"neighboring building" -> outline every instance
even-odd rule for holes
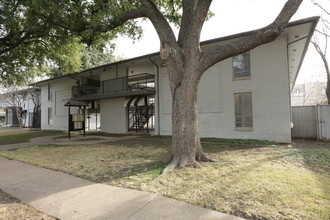
[[[295,85],[291,93],[291,105],[294,106],[307,106],[316,105],[327,104],[327,98],[325,90],[326,90],[326,82],[310,82],[308,83]]]
[[[40,118],[40,89],[38,88],[18,89],[14,88],[0,95],[0,107],[4,113],[5,118],[3,126],[14,126],[31,127],[40,128],[41,121]]]
[[[276,40],[261,46],[241,55],[227,59],[211,67],[203,76],[200,83],[198,98],[200,132],[202,137],[236,138],[241,139],[262,139],[280,142],[291,142],[291,118],[290,95],[305,54],[318,19],[314,17],[290,23]],[[46,80],[36,83],[41,89],[41,129],[57,129],[68,130],[68,124],[74,123],[77,127],[81,126],[79,117],[74,114],[81,114],[87,103],[86,115],[93,118],[102,132],[120,132],[137,131],[145,129],[154,130],[154,134],[165,135],[171,135],[171,97],[167,69],[157,53],[147,55],[94,68],[77,73]],[[203,42],[201,46],[203,50],[207,50],[217,45],[233,41],[250,34],[248,32]],[[70,103],[70,117],[73,122],[69,121],[69,108],[64,105]],[[87,122],[86,127],[94,127]]]

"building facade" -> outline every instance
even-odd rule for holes
[[[208,137],[273,140],[279,142],[291,142],[291,105],[290,94],[318,19],[314,17],[290,23],[280,36],[274,41],[258,47],[246,53],[224,60],[208,69],[203,75],[198,90],[198,102],[200,131],[202,137]],[[172,128],[171,121],[171,96],[167,69],[165,63],[160,59],[159,54],[155,53],[102,66],[83,71],[77,74],[72,74],[52,79],[45,80],[37,83],[41,88],[41,128],[67,130],[69,126],[68,120],[71,114],[80,114],[84,113],[87,120],[85,126],[91,129],[100,129],[101,131],[119,133],[144,130],[151,131],[158,135],[171,135]],[[247,32],[200,43],[202,50],[208,50],[218,45],[235,40],[250,34]],[[76,107],[68,109],[65,104],[71,100],[85,102],[88,107]]]

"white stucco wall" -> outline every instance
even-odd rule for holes
[[[65,107],[64,104],[71,96],[71,88],[76,82],[72,79],[66,76],[66,78],[53,81],[50,82],[52,95],[52,100],[48,100],[48,84],[46,83],[41,86],[41,129],[54,130],[67,130],[68,126],[68,107]],[[50,126],[48,123],[48,109],[50,106],[52,109],[52,123]],[[71,115],[78,112],[76,107],[71,107]]]
[[[251,79],[233,80],[232,75],[232,62],[231,58],[221,62],[210,68],[204,75],[200,83],[198,99],[199,107],[199,121],[201,137],[237,138],[248,139],[263,139],[281,142],[291,142],[290,115],[290,99],[287,57],[286,37],[282,36],[275,41],[254,49],[250,51],[251,71]],[[68,77],[51,81],[53,97],[51,101],[48,101],[47,83],[42,84],[42,120],[41,129],[58,129],[67,130],[67,107],[63,106],[65,101],[71,97],[71,86],[75,85],[75,80]],[[124,105],[125,97],[100,100],[101,131],[108,132],[127,132],[127,110]],[[167,72],[166,68],[160,68],[159,79],[159,92],[156,96],[156,119],[156,134],[167,135],[171,135],[171,99]],[[253,131],[235,131],[234,93],[252,92],[253,109]],[[118,66],[118,73],[125,74],[137,74],[146,72],[155,74],[158,69],[148,60],[124,63]],[[101,81],[114,78],[116,74],[116,66],[110,66],[98,73]],[[48,125],[48,107],[53,108],[53,125]],[[71,108],[71,112],[75,114],[76,108]],[[160,106],[158,119],[158,101]]]
[[[199,94],[198,98],[199,108],[199,120],[201,137],[237,138],[242,139],[259,139],[272,140],[280,142],[291,142],[290,115],[289,79],[288,74],[287,55],[286,40],[285,36],[281,36],[280,38],[273,42],[254,49],[250,51],[251,71],[251,78],[242,80],[233,80],[232,75],[232,62],[231,58],[224,61],[210,68],[203,76],[199,88]],[[235,130],[234,98],[234,94],[243,92],[252,92],[253,114],[253,131],[239,131]],[[165,68],[161,68],[160,79],[160,133],[163,135],[171,135],[171,102],[168,78]]]
[[[101,124],[101,131],[106,132],[120,133],[127,132],[127,111],[125,105],[124,107],[125,98],[123,97],[124,98],[120,98],[106,99],[100,100],[100,104]]]

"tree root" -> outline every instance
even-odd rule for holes
[[[172,170],[177,168],[179,163],[179,157],[173,157],[172,161],[161,171],[161,175],[162,175],[171,171]],[[168,156],[165,158],[163,159],[168,159]]]
[[[165,164],[169,164],[173,159],[173,154],[169,152],[160,160]]]
[[[217,160],[213,158],[211,158],[205,155],[205,153],[203,153],[197,158],[196,159],[197,161],[206,162],[217,162]]]
[[[207,156],[202,149],[203,148],[199,148],[196,154],[196,161],[201,162],[216,162],[216,160]]]
[[[198,162],[216,162],[216,160],[212,158],[208,157],[203,153],[197,156],[196,154],[196,159],[191,159],[184,157],[177,156],[173,156],[169,153],[163,158],[162,162],[167,163],[169,164],[161,171],[161,175],[169,172],[172,170],[179,168],[188,167],[192,167],[197,168],[201,166],[202,165]]]

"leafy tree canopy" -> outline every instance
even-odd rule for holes
[[[121,30],[110,32],[95,32],[92,30],[82,30],[83,26],[89,22],[96,23],[106,18],[101,15],[106,12],[100,8],[100,3],[91,8],[89,1],[69,1],[25,0],[0,0],[0,83],[6,85],[23,84],[32,80],[37,76],[41,76],[46,73],[52,76],[71,72],[75,72],[85,68],[111,61],[110,58],[114,58],[112,52],[113,46],[109,49],[105,51],[106,42],[115,38],[117,33],[127,34],[133,38],[138,38],[142,32],[134,22],[127,24],[129,28],[122,28]],[[94,64],[85,63],[92,60],[86,57],[89,50],[93,50],[97,54],[102,52],[106,52],[105,58],[96,63],[93,59]],[[64,29],[60,24],[69,25],[71,29],[81,29],[74,33],[68,29]]]

